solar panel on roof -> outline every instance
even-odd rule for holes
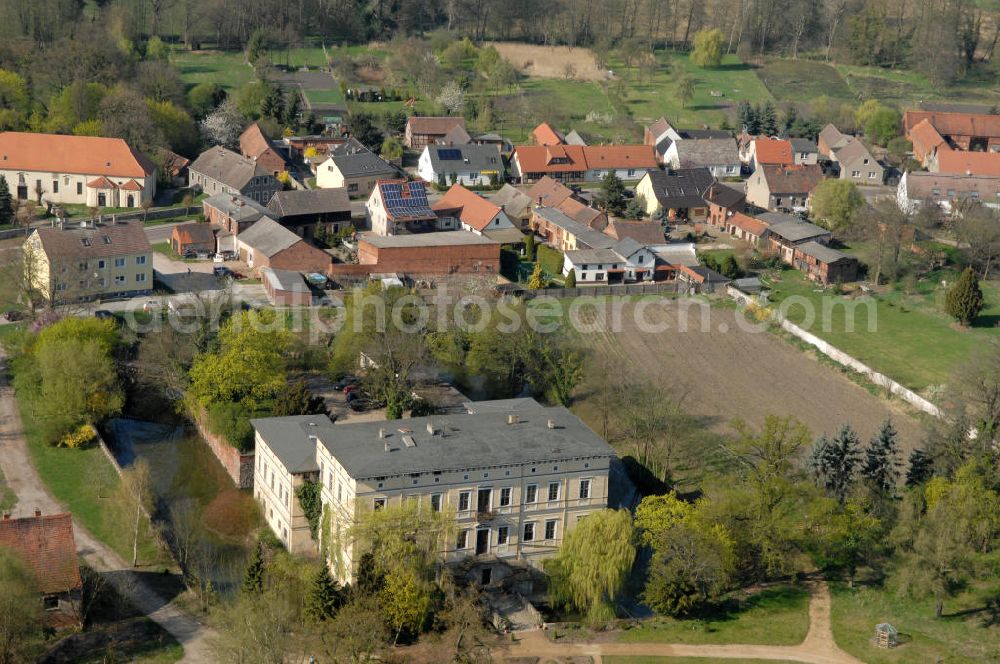
[[[444,161],[455,161],[462,160],[462,154],[460,150],[456,149],[437,149],[438,159]]]

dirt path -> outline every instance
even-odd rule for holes
[[[818,582],[814,585],[809,608],[810,626],[805,640],[796,646],[774,646],[749,644],[711,645],[652,643],[559,643],[550,641],[542,630],[518,633],[519,641],[506,649],[501,656],[514,657],[540,657],[543,663],[548,659],[562,661],[575,656],[590,656],[596,664],[602,664],[603,656],[638,656],[685,657],[723,659],[758,659],[800,662],[804,664],[864,664],[860,660],[841,650],[834,641],[830,621],[831,597],[826,582]]]
[[[181,662],[191,664],[215,662],[206,643],[211,631],[170,603],[166,602],[147,586],[120,556],[95,538],[74,519],[74,531],[78,554],[90,567],[99,572],[138,610],[156,622],[172,635],[184,647],[185,655]],[[61,513],[66,509],[48,493],[30,460],[16,403],[6,370],[7,357],[0,350],[0,466],[18,500],[13,512],[15,517],[31,515],[37,509],[45,513]]]

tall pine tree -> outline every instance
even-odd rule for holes
[[[815,442],[809,461],[809,464],[817,483],[830,492],[842,505],[854,482],[856,473],[861,462],[860,441],[856,433],[850,425],[844,424],[833,439],[823,436]]]
[[[244,576],[242,586],[242,591],[246,594],[255,594],[260,593],[263,589],[265,567],[265,563],[262,544],[258,542],[251,555],[250,559],[244,572]]]
[[[897,439],[897,432],[891,421],[887,419],[882,424],[877,434],[872,438],[866,451],[864,463],[861,469],[861,474],[865,482],[874,493],[884,497],[892,496],[900,474],[899,469],[900,463]]]
[[[12,224],[15,218],[15,214],[13,206],[13,199],[7,182],[5,177],[0,176],[0,225]]]
[[[328,568],[325,564],[321,564],[316,571],[305,600],[304,613],[308,619],[319,622],[332,618],[343,603],[343,598],[340,587],[330,574]]]
[[[954,318],[963,325],[968,326],[972,323],[982,310],[984,306],[984,297],[977,276],[971,267],[967,267],[961,274],[952,287],[946,294],[945,307],[946,313]]]
[[[775,136],[778,132],[778,122],[776,110],[772,102],[767,101],[759,113],[760,132],[768,136]]]
[[[924,450],[917,448],[912,451],[908,459],[909,466],[907,471],[905,483],[908,487],[918,486],[929,480],[933,473],[933,460]]]

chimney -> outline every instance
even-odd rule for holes
[[[434,426],[431,422],[427,422],[426,429],[428,433],[432,436],[436,434],[436,430]]]
[[[9,520],[10,520],[11,516],[12,515],[8,512],[4,512],[2,517],[4,521]]]
[[[519,417],[516,413],[508,414],[507,421],[507,425],[513,425],[519,423]]]
[[[385,439],[386,437],[386,431],[383,427],[378,429],[378,434],[380,439]]]
[[[388,441],[387,440],[384,444],[384,449],[385,453],[389,453],[390,451],[390,445]]]
[[[34,511],[34,516],[37,517],[41,517],[42,513],[40,509],[36,508]]]
[[[550,429],[556,429],[557,427],[556,422],[552,419],[548,419],[547,422],[547,428]]]

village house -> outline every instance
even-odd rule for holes
[[[605,249],[580,249],[565,252],[562,273],[565,278],[573,269],[578,284],[611,284],[640,281],[652,281],[655,275],[656,255],[649,248],[630,238],[626,238]]]
[[[454,125],[445,136],[437,141],[437,145],[447,146],[464,145],[472,143],[472,138],[466,130],[464,126],[460,125]]]
[[[925,118],[907,130],[906,138],[911,141],[914,158],[924,166],[931,169],[939,151],[951,151],[951,148],[947,142],[937,131],[929,120]]]
[[[809,196],[815,188],[824,178],[821,168],[817,165],[791,166],[763,165],[751,175],[747,182],[746,201],[758,207],[770,210],[798,210],[807,208]]]
[[[833,161],[839,165],[840,179],[846,179],[860,185],[881,185],[884,180],[884,167],[873,157],[868,149],[860,139],[854,139],[841,148],[834,152]]]
[[[100,298],[129,297],[147,294],[153,290],[152,249],[140,221],[113,223],[82,222],[77,225],[65,224],[35,228],[23,245],[24,263],[33,290],[50,303],[92,300]]]
[[[465,128],[465,120],[462,116],[434,117],[409,116],[404,133],[404,146],[413,149],[419,149],[429,145],[434,145],[456,127]]]
[[[608,223],[608,217],[606,213],[591,207],[579,197],[578,193],[553,178],[547,176],[540,179],[528,189],[527,194],[534,205],[556,208],[574,220],[596,230],[604,230]]]
[[[602,230],[605,234],[616,240],[632,239],[645,246],[653,246],[665,243],[664,227],[659,221],[647,220],[632,220],[614,219]]]
[[[190,253],[199,254],[210,254],[216,251],[216,241],[215,232],[210,223],[191,222],[177,225],[171,230],[170,245],[174,252],[182,257]]]
[[[300,306],[310,306],[312,302],[312,292],[304,280],[302,274],[298,272],[267,267],[260,270],[261,281],[267,297],[272,305],[281,307]]]
[[[706,130],[675,130],[667,135],[677,137],[663,139],[656,147],[660,162],[671,169],[707,168],[716,178],[739,177],[741,168],[738,149],[735,139],[726,131],[704,129]]]
[[[486,235],[457,230],[428,233],[381,236],[370,232],[361,235],[358,242],[358,261],[361,269],[373,274],[404,274],[415,277],[460,274],[495,275],[499,273],[501,244]],[[336,263],[332,268],[331,275],[335,275],[339,267]],[[357,266],[346,266],[343,271],[350,272]]]
[[[977,203],[993,209],[1000,209],[1000,177],[995,176],[913,172],[906,172],[902,177],[897,187],[897,204],[901,210],[908,213],[916,211],[921,205],[932,204],[936,205],[946,212],[951,212],[956,205],[964,203]]]
[[[513,175],[526,184],[534,183],[547,175],[561,182],[598,182],[611,172],[623,180],[635,180],[642,177],[646,171],[659,169],[651,146],[640,145],[609,145],[583,146],[558,144],[554,145],[522,145],[515,148],[512,163]]]
[[[1000,176],[1000,152],[973,152],[953,150],[941,150],[936,153],[934,158],[927,165],[929,171],[939,173],[972,176],[989,176],[996,177]]]
[[[819,153],[818,144],[807,138],[790,138],[789,142],[791,145],[793,156],[794,165],[814,165],[818,163]]]
[[[549,245],[563,252],[576,249],[601,249],[610,248],[617,240],[601,232],[593,229],[573,219],[558,209],[547,207],[534,207],[530,225],[534,233],[542,238]]]
[[[159,165],[157,171],[161,181],[175,187],[183,187],[187,184],[188,170],[191,160],[178,154],[164,148],[159,148],[155,154],[156,161]]]
[[[83,136],[78,136],[0,131],[0,176],[5,179],[14,200],[84,205],[95,208],[112,207],[140,208],[144,203],[151,203],[156,191],[156,171],[154,165],[143,155],[129,146],[123,139]]]
[[[751,170],[757,172],[763,165],[776,166],[792,166],[795,162],[791,143],[787,140],[774,137],[759,137],[750,141],[746,153],[745,162],[750,166]]]
[[[281,173],[288,170],[289,166],[284,155],[273,146],[271,141],[264,133],[258,122],[253,122],[243,131],[239,138],[240,151],[243,156],[254,161],[276,177]]]
[[[381,180],[375,186],[366,204],[366,213],[369,226],[374,233],[383,236],[404,233],[413,233],[444,230],[454,230],[459,227],[452,218],[440,219],[430,206],[425,185],[419,181],[393,180]]]
[[[398,169],[370,151],[365,150],[341,154],[332,154],[316,168],[316,186],[325,189],[345,189],[351,197],[368,197],[379,180],[397,177],[399,173]]]
[[[445,184],[458,184],[474,186],[498,185],[506,179],[502,156],[493,146],[485,145],[466,144],[447,147],[431,145],[425,147],[418,160],[417,170],[419,177],[430,183]]]
[[[219,194],[202,200],[203,214],[207,222],[219,227],[223,232],[219,236],[226,237],[232,237],[246,230],[260,219],[271,214],[267,207],[253,200],[241,195]],[[235,252],[235,244],[232,248]]]
[[[514,233],[509,237],[515,241],[521,241],[521,234],[506,214],[503,209],[459,184],[454,184],[441,199],[434,203],[431,207],[441,219],[450,219],[463,230],[482,235],[487,234],[492,235],[499,231],[508,231]]]
[[[553,146],[566,144],[565,136],[546,122],[542,122],[532,130],[530,136],[532,143],[537,146]]]
[[[1000,152],[1000,115],[914,110],[909,110],[904,113],[903,120],[905,135],[912,141],[911,133],[915,127],[926,121],[945,144],[951,149],[977,152]],[[922,161],[925,155],[919,153],[916,157]],[[915,143],[914,150],[916,155],[918,149]]]
[[[808,241],[795,247],[794,254],[793,266],[804,273],[809,279],[825,285],[856,281],[858,273],[858,263],[857,259],[842,252],[815,241]]]
[[[657,160],[661,166],[665,163],[665,155],[667,150],[674,141],[679,139],[680,135],[676,131],[665,118],[661,116],[658,120],[644,127],[644,132],[643,143],[654,148],[654,152]]]
[[[645,212],[652,216],[662,215],[664,219],[672,221],[688,220],[693,221],[705,220],[708,215],[708,206],[704,197],[705,192],[715,183],[715,179],[706,168],[676,170],[670,173],[658,170],[651,170],[641,179],[635,189],[636,195],[642,197],[645,203]]]
[[[725,228],[726,232],[736,238],[747,242],[753,246],[758,247],[762,246],[762,242],[767,239],[768,228],[768,224],[761,220],[742,213],[736,213],[727,218]]]
[[[526,228],[530,219],[533,202],[530,196],[526,193],[509,184],[505,184],[502,188],[490,196],[491,201],[502,208],[512,222],[519,228]]]
[[[779,213],[766,213],[759,216],[759,219],[768,225],[767,239],[771,250],[777,253],[783,262],[790,265],[794,265],[795,251],[798,246],[810,242],[827,245],[832,241],[832,235],[830,231],[790,215]]]
[[[305,242],[300,236],[268,217],[264,217],[248,229],[236,236],[237,249],[241,260],[257,272],[268,267],[292,271],[325,273],[331,261],[331,255]]]
[[[210,196],[218,194],[242,195],[264,206],[282,186],[273,173],[253,160],[221,147],[214,147],[202,153],[188,168],[188,178],[189,186]]]
[[[746,196],[742,188],[735,188],[740,185],[731,186],[717,182],[709,186],[703,197],[708,206],[708,223],[719,228],[724,228],[726,219],[733,214],[743,212],[746,206]]]
[[[679,265],[676,271],[677,292],[691,295],[701,293],[714,293],[722,289],[733,280],[709,268],[699,265],[695,266]]]
[[[329,188],[325,189],[297,190],[279,191],[272,197],[267,206],[270,216],[302,237],[309,239],[315,238],[320,227],[327,234],[335,234],[351,226],[352,216],[351,201],[345,188]]]
[[[33,516],[12,519],[10,513],[4,513],[0,525],[0,548],[8,549],[20,558],[33,578],[41,598],[46,626],[53,629],[82,626],[81,609],[83,586],[79,568],[71,513],[63,513],[43,515],[36,509]]]
[[[334,424],[322,416],[298,416],[252,420],[258,448],[257,464],[267,463],[266,473],[277,475],[275,483],[288,498],[259,497],[267,522],[283,542],[291,542],[297,501],[294,497],[295,482],[315,477],[322,487],[321,502],[330,519],[328,531],[337,550],[330,552],[331,571],[341,583],[354,582],[360,553],[345,532],[365,512],[395,506],[406,500],[416,500],[422,507],[435,511],[450,510],[456,513],[455,533],[440,557],[445,564],[473,563],[463,571],[482,585],[497,581],[512,568],[535,567],[558,550],[566,534],[581,518],[608,506],[609,468],[615,454],[610,446],[564,407],[545,408],[530,399],[521,405],[506,401],[494,409],[488,403],[463,415],[421,417],[391,422],[381,421]],[[274,447],[281,449],[287,463],[272,463]]]
[[[835,152],[856,139],[852,136],[840,132],[834,124],[827,124],[821,131],[818,136],[818,147],[819,153],[828,159],[833,160]]]

